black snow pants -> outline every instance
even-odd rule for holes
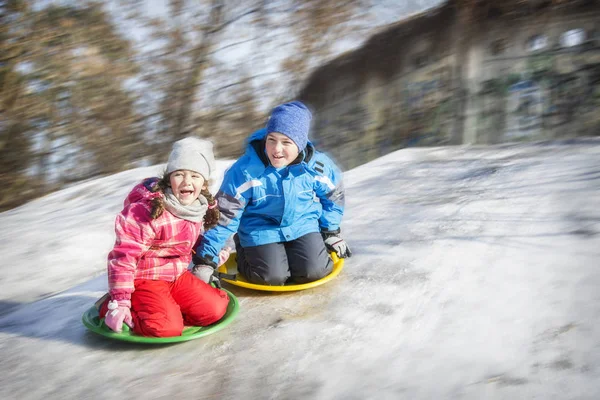
[[[262,285],[283,285],[287,283],[301,284],[311,282],[323,278],[332,271],[333,263],[326,249],[320,233],[310,233],[291,241],[268,244],[243,248],[240,244],[238,234],[234,235],[234,241],[236,248],[238,270],[249,282]]]

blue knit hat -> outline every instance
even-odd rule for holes
[[[272,111],[266,127],[267,133],[276,132],[284,134],[292,140],[298,147],[299,151],[305,150],[308,140],[308,134],[312,117],[310,110],[300,101],[293,101],[275,107]]]

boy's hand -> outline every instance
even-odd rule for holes
[[[352,253],[349,247],[343,238],[339,235],[340,231],[336,231],[331,232],[323,231],[321,232],[326,248],[330,251],[335,252],[339,258],[347,258],[351,257]]]

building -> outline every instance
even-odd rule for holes
[[[417,145],[488,144],[522,140],[538,140],[600,134],[600,0],[473,0],[469,8],[461,6],[465,1],[448,0],[436,7],[387,27],[373,36],[359,49],[345,54],[320,67],[309,77],[299,97],[315,109],[313,140],[329,151],[347,169],[403,147]]]

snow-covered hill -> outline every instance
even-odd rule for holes
[[[152,348],[109,342],[86,331],[79,321],[82,313],[106,290],[105,259],[114,239],[112,225],[126,192],[141,178],[155,174],[159,167],[129,171],[73,187],[0,214],[0,240],[4,261],[0,267],[0,373],[0,399],[102,398],[107,399],[151,398],[208,399],[503,399],[507,398],[590,399],[600,398],[600,207],[600,140],[584,139],[579,141],[495,146],[404,149],[345,173],[347,212],[342,229],[354,253],[339,277],[327,285],[299,293],[267,294],[231,287],[242,303],[237,320],[223,331],[203,339],[172,346]],[[231,161],[220,162],[221,173]]]

